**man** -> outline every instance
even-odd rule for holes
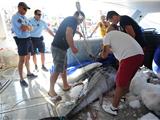
[[[124,15],[125,16],[120,16],[117,12],[113,11],[109,11],[107,14],[107,18],[106,16],[107,20],[110,20],[108,21],[112,22],[112,24],[118,24],[119,22],[121,29],[122,27],[122,31],[129,34],[130,35],[139,43],[142,48],[146,47],[145,46],[144,36],[141,28],[131,17]]]
[[[109,28],[110,23],[106,21],[106,19],[104,15],[102,15],[101,18],[101,20],[97,25],[91,34],[90,37],[92,37],[92,36],[98,28],[99,27],[100,27],[100,31],[101,37],[104,37],[106,34],[108,26]]]
[[[33,30],[31,32],[31,38],[33,46],[33,54],[32,52],[33,57],[33,61],[35,65],[35,69],[38,70],[36,55],[37,50],[38,48],[39,53],[40,51],[41,56],[42,70],[47,71],[49,70],[45,67],[44,62],[45,64],[45,54],[44,56],[45,50],[45,45],[43,41],[42,31],[45,30],[51,35],[54,37],[54,36],[53,32],[49,29],[48,25],[42,20],[41,19],[41,14],[42,16],[40,9],[39,11],[38,9],[34,11],[34,19],[33,17],[30,21],[33,27]]]
[[[29,52],[31,52],[31,47],[30,32],[32,28],[31,25],[30,25],[28,20],[25,16],[25,15],[27,11],[27,9],[31,9],[27,6],[27,4],[23,2],[19,2],[18,7],[18,12],[14,15],[13,16],[11,22],[12,26],[12,30],[15,36],[14,37],[15,41],[17,45],[19,57],[18,68],[18,70],[20,78],[20,84],[23,86],[27,87],[28,85],[24,79],[23,74],[23,67],[24,63],[25,63],[27,70],[27,77],[29,77],[33,78],[37,77],[37,76],[30,72],[29,61]]]
[[[70,47],[74,55],[75,54],[79,51],[78,50],[74,44],[73,37],[76,31],[78,25],[82,23],[85,17],[84,13],[80,11],[78,11],[72,16],[70,16],[64,19],[60,25],[57,31],[53,41],[52,43],[52,47],[51,47],[53,59],[54,67],[54,72],[51,74],[50,79],[50,88],[48,94],[53,99],[57,99],[62,97],[58,96],[54,89],[55,84],[57,79],[59,75],[60,73],[63,81],[63,90],[66,91],[70,89],[71,87],[67,82],[67,75],[66,71],[67,65],[67,49]]]
[[[116,77],[116,86],[115,93],[112,104],[107,106],[108,105],[102,105],[102,107],[106,112],[111,114],[113,115],[117,115],[118,111],[118,108],[120,100],[129,90],[129,88],[131,80],[139,68],[141,66],[142,66],[144,58],[144,54],[142,49],[135,39],[129,35],[123,32],[115,30],[114,31],[112,27],[112,31],[111,31],[104,37],[103,42],[104,47],[101,53],[101,57],[105,59],[108,55],[110,51],[112,51],[114,55],[118,60],[119,62],[119,66]]]

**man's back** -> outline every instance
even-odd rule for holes
[[[123,31],[127,33],[127,30],[126,32],[125,28],[127,25],[131,25],[135,33],[135,37],[136,41],[140,44],[142,48],[145,46],[145,45],[144,41],[145,43],[144,38],[141,27],[139,26],[137,22],[132,19],[131,17],[124,15],[125,16],[120,16],[120,25],[123,29]]]
[[[54,46],[64,50],[67,50],[69,46],[68,45],[66,38],[66,31],[67,27],[71,27],[73,30],[73,36],[75,34],[77,26],[77,21],[74,17],[70,16],[70,17],[65,18],[60,25],[57,31],[53,41],[52,44]]]
[[[103,41],[105,43],[103,44],[110,45],[114,55],[115,55],[115,56],[119,61],[128,57],[133,56],[139,54],[143,54],[143,51],[139,44],[137,43],[135,39],[134,39],[129,35],[125,33],[115,30],[110,32],[109,32],[106,37],[105,37]]]

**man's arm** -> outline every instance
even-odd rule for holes
[[[71,27],[67,27],[66,32],[66,39],[69,46],[74,54],[76,54],[78,51],[79,50],[75,47],[73,39],[73,29]]]
[[[132,26],[130,25],[126,25],[125,27],[125,31],[134,38],[135,38],[136,35]]]
[[[48,28],[46,29],[49,34],[54,37],[55,36],[53,32],[51,31],[53,30],[51,30]]]
[[[77,30],[76,29],[76,33],[80,35],[80,38],[83,37],[82,33]]]
[[[108,28],[110,25],[111,24],[107,21],[104,23],[106,23],[105,26],[106,27]]]
[[[32,26],[26,25],[21,25],[20,29],[24,32],[28,31],[32,31]]]
[[[31,23],[30,24],[30,20],[26,19],[24,23],[24,20],[23,23],[21,19],[20,19],[17,21],[21,23],[21,25],[20,29],[25,32],[28,31],[32,31],[33,29],[33,27]]]
[[[93,37],[92,36],[98,28],[100,25],[100,21],[96,26],[93,31],[89,37]]]
[[[104,45],[102,51],[100,55],[102,59],[103,59],[107,58],[109,53],[110,53],[110,46],[109,45],[105,45],[105,47]]]

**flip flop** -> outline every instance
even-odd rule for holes
[[[58,95],[54,96],[50,96],[49,92],[48,95],[49,96],[51,101],[58,101],[62,100],[62,97]]]
[[[63,87],[63,91],[69,91],[72,87],[71,85],[69,88],[65,89]]]

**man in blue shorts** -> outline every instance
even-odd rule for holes
[[[81,11],[76,11],[73,16],[70,16],[64,19],[60,25],[53,40],[51,49],[53,58],[54,68],[54,72],[51,74],[50,79],[50,88],[48,94],[48,95],[54,99],[60,98],[60,96],[58,96],[54,89],[55,84],[60,73],[63,81],[63,90],[66,91],[70,89],[72,87],[68,85],[67,78],[66,70],[67,66],[67,50],[69,47],[72,51],[74,55],[75,54],[79,51],[78,50],[74,44],[74,42],[73,37],[76,32],[77,26],[82,23],[85,18],[85,16],[83,12]]]
[[[31,9],[25,4],[27,3],[21,2],[18,4],[18,11],[17,13],[13,15],[11,22],[12,26],[12,30],[14,34],[14,38],[17,46],[18,48],[19,59],[18,66],[18,70],[20,78],[20,84],[23,86],[27,87],[28,85],[26,81],[24,80],[23,73],[23,67],[24,63],[26,64],[27,72],[27,77],[33,78],[37,77],[37,76],[30,72],[29,61],[29,52],[31,52],[32,48],[31,49],[32,45],[30,38],[30,32],[32,29],[31,24],[30,26],[29,21],[25,16],[25,15],[27,11],[27,9]]]
[[[44,56],[45,50],[45,44],[43,40],[42,31],[45,30],[51,35],[54,37],[54,33],[50,30],[46,22],[42,20],[41,19],[41,14],[42,16],[41,10],[37,9],[34,12],[34,16],[30,21],[31,25],[32,23],[33,29],[31,32],[31,38],[33,46],[33,54],[32,52],[33,57],[33,61],[35,65],[35,69],[37,70],[38,69],[37,62],[36,53],[38,48],[39,53],[40,51],[41,56],[42,70],[47,71],[49,70],[45,67],[44,62],[45,64],[45,54]]]

